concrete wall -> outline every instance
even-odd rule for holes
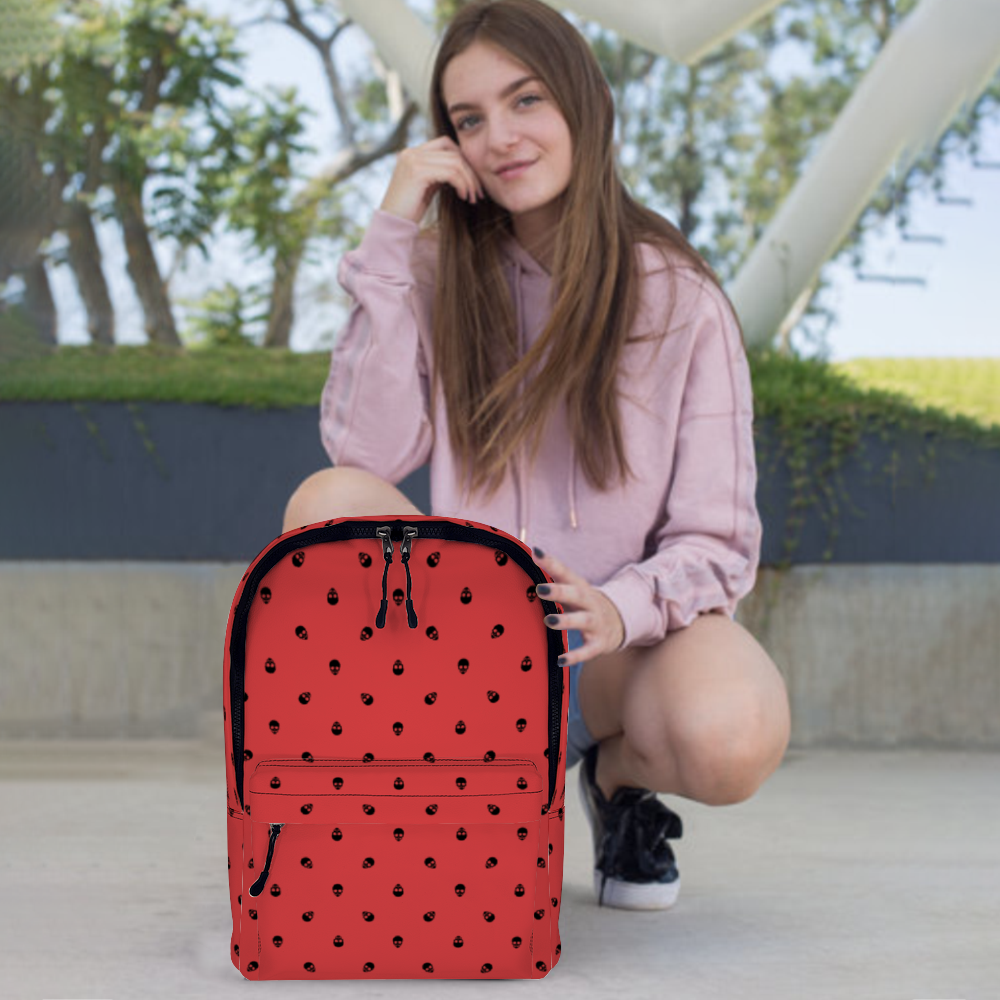
[[[762,568],[755,591],[742,601],[736,617],[768,651],[787,680],[792,706],[792,746],[850,745],[874,747],[910,745],[1000,749],[1000,564],[804,564],[782,573]],[[247,563],[0,561],[0,738],[178,738],[207,737],[222,746],[222,695],[224,642],[230,608]]]

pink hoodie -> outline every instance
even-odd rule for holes
[[[431,428],[428,405],[433,290],[421,265],[417,223],[377,208],[358,247],[343,254],[337,280],[355,303],[332,351],[330,372],[321,397],[320,433],[333,465],[365,468],[395,485],[430,459],[431,515],[463,517],[493,525],[550,554],[602,591],[617,606],[626,628],[623,647],[652,645],[701,614],[719,608],[732,618],[739,600],[754,587],[763,531],[755,502],[756,476],[750,372],[739,332],[723,296],[688,264],[675,270],[676,304],[670,333],[656,350],[656,340],[624,348],[621,414],[630,463],[638,478],[603,493],[592,488],[576,461],[563,406],[556,409],[544,433],[536,466],[527,471],[524,451],[490,503],[459,482],[449,442],[442,391],[437,398],[438,426]],[[517,315],[523,353],[540,335],[549,311],[550,276],[512,236],[504,245],[504,265]],[[636,331],[648,332],[665,316],[670,290],[663,260],[652,246],[640,245],[645,274]]]

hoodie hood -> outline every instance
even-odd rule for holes
[[[527,343],[527,327],[524,304],[526,288],[538,284],[540,294],[548,295],[551,283],[551,275],[542,266],[519,242],[513,235],[505,233],[500,243],[505,266],[509,273],[512,286],[519,341],[519,354],[523,357],[530,344]],[[526,543],[530,499],[527,484],[525,447],[516,455],[515,470],[519,539]],[[575,485],[575,450],[573,436],[569,434],[566,493],[570,527],[574,530],[578,528]]]

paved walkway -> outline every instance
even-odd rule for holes
[[[670,911],[639,913],[598,907],[593,893],[591,836],[579,801],[576,768],[568,774],[567,861],[561,919],[562,957],[548,977],[530,986],[533,995],[714,1000],[923,1000],[927,998],[994,1000],[1000,996],[1000,754],[909,751],[791,751],[770,781],[749,802],[712,808],[673,795],[664,798],[685,820],[685,837],[674,843],[683,882],[679,904]],[[512,995],[527,988],[519,982],[436,982],[247,983],[230,962],[222,734],[217,745],[194,742],[0,742],[0,998],[19,1000],[128,1000],[145,997],[210,998],[356,996],[459,997]]]

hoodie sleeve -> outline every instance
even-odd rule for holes
[[[665,512],[653,537],[655,553],[643,561],[627,565],[598,587],[618,608],[626,629],[622,647],[654,645],[669,632],[687,626],[700,614],[720,608],[732,619],[739,600],[754,588],[763,531],[755,500],[757,476],[753,435],[753,401],[749,367],[738,326],[725,299],[714,286],[706,286],[695,321],[692,350],[683,394],[671,478],[666,497]]]
[[[429,418],[428,369],[418,330],[418,314],[423,308],[411,267],[411,256],[419,229],[417,223],[377,208],[359,246],[344,253],[338,268],[338,282],[354,301],[348,318],[332,350],[329,374],[321,396],[319,426],[323,446],[334,465],[359,467],[378,475],[395,485],[430,458],[434,432]]]

